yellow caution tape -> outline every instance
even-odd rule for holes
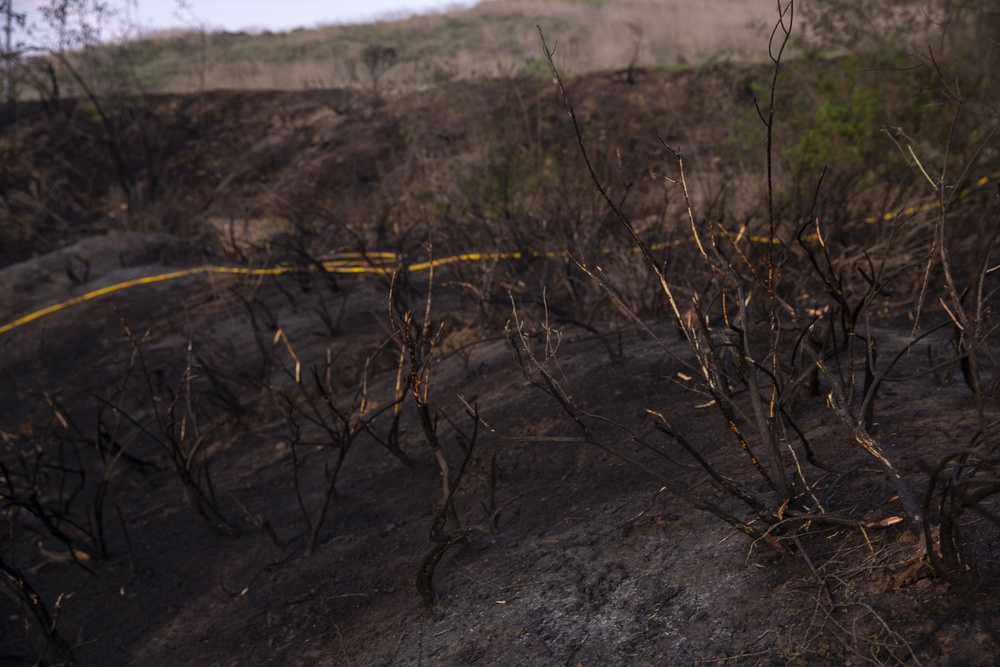
[[[285,263],[270,268],[257,268],[226,266],[205,266],[142,277],[110,285],[44,308],[19,318],[0,327],[0,335],[56,312],[119,291],[142,285],[168,281],[199,274],[221,274],[258,276],[277,275],[306,271],[309,267]],[[403,255],[391,252],[342,253],[321,263],[323,270],[330,273],[350,275],[367,274],[390,274],[403,264]],[[418,272],[455,263],[509,260],[515,260],[527,257],[554,257],[566,254],[553,252],[544,253],[495,252],[491,253],[468,253],[414,263],[404,267],[408,272]],[[864,222],[871,223],[888,221],[941,207],[939,202],[931,202],[882,215],[866,218]],[[683,239],[650,245],[652,251],[678,246],[689,241]],[[990,182],[990,177],[982,177],[973,186],[960,191],[958,199],[965,198],[974,187],[981,187]],[[765,236],[750,236],[747,240],[757,243],[769,243],[771,239]]]
[[[900,211],[886,213],[881,216],[865,217],[865,222],[870,224],[882,221],[890,221],[900,217],[905,217],[924,211],[936,209],[941,207],[940,201],[935,201],[920,205],[909,207]],[[965,198],[971,192],[973,188],[978,188],[984,186],[991,181],[989,177],[984,177],[980,179],[971,187],[963,189],[958,195],[957,199]]]

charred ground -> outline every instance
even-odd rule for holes
[[[886,375],[869,426],[898,470],[923,494],[934,513],[949,516],[939,472],[957,451],[975,451],[985,491],[956,522],[968,528],[959,561],[979,568],[972,579],[933,569],[924,538],[907,527],[896,490],[826,399],[832,380],[791,374],[784,406],[820,466],[799,459],[807,495],[824,509],[811,519],[775,519],[763,539],[751,539],[664,489],[664,478],[758,527],[761,523],[661,429],[652,413],[663,414],[715,470],[757,494],[771,494],[695,373],[699,354],[682,341],[657,280],[589,180],[559,91],[549,79],[509,78],[457,83],[383,100],[358,91],[218,93],[121,99],[99,109],[91,99],[22,104],[4,112],[2,321],[131,277],[204,264],[267,267],[290,261],[304,270],[277,277],[192,277],[129,289],[58,312],[2,334],[3,538],[3,664],[275,664],[993,664],[996,646],[996,527],[990,516],[995,414],[989,335],[970,353],[981,361],[979,398],[953,324],[921,291],[933,247],[934,210],[871,225],[862,218],[925,203],[896,181],[844,202],[826,189],[811,215],[852,225],[829,231],[831,266],[842,268],[840,294],[857,303]],[[725,302],[691,239],[670,145],[683,148],[698,224],[713,221],[747,237],[766,229],[766,191],[753,99],[761,68],[711,67],[681,72],[636,72],[633,82],[601,73],[567,83],[598,174],[680,292]],[[836,291],[808,281],[808,246],[795,247],[795,233],[809,218],[792,189],[780,200],[788,280],[778,290],[788,331],[802,331],[837,312]],[[948,239],[957,281],[982,289],[987,321],[992,275],[977,271],[996,206],[979,190],[961,201],[965,211]],[[520,251],[519,259],[457,263],[426,272],[348,276],[314,270],[335,253],[393,251],[413,261],[467,252]],[[767,338],[767,309],[738,324],[711,310],[710,324]],[[865,283],[866,251],[895,271],[873,293]],[[804,334],[783,339],[782,358],[795,367]],[[866,373],[863,356],[839,359],[843,376]],[[762,245],[741,240],[749,266],[763,266]],[[555,378],[578,413],[567,410],[545,378]],[[449,497],[442,495],[442,459],[448,462]],[[734,384],[731,395],[746,408],[747,391]],[[788,425],[782,437],[800,447]]]

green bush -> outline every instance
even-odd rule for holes
[[[515,78],[542,78],[551,76],[551,69],[546,61],[542,58],[538,57],[534,57],[525,60],[524,64],[515,72]]]
[[[532,168],[524,154],[519,150],[502,149],[491,154],[478,176],[473,179],[469,189],[476,193],[479,206],[486,217],[502,219],[509,219],[521,211],[529,200],[536,194],[540,184],[538,175]]]
[[[884,178],[902,168],[903,157],[884,136],[883,129],[899,128],[928,146],[937,146],[947,131],[949,121],[932,102],[928,92],[933,84],[932,74],[926,67],[915,66],[911,57],[902,52],[890,51],[847,56],[824,64],[807,61],[792,69],[793,84],[787,84],[783,108],[791,115],[786,120],[793,135],[780,152],[791,171],[811,179],[825,167],[836,172],[856,174],[861,182]]]

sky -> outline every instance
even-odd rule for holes
[[[148,30],[193,27],[203,22],[211,29],[231,31],[286,31],[301,27],[312,28],[322,24],[370,22],[376,20],[444,10],[450,7],[469,6],[475,4],[475,0],[245,0],[183,0],[191,8],[178,11],[179,0],[107,0],[110,5],[123,11],[128,5],[132,20]],[[49,4],[46,0],[13,0],[14,11],[35,14],[38,6]]]

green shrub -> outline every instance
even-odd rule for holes
[[[524,63],[515,73],[515,78],[543,78],[551,75],[551,69],[546,61],[543,58],[535,57],[526,59]]]
[[[534,171],[523,153],[516,150],[499,150],[490,155],[470,189],[478,194],[478,201],[484,215],[492,218],[509,219],[524,207],[527,199],[531,198],[540,184],[538,174]]]
[[[928,91],[933,83],[929,69],[914,65],[911,57],[901,52],[871,52],[855,56],[849,56],[825,63],[806,62],[792,70],[793,83],[786,87],[785,110],[792,115],[786,120],[794,135],[781,152],[791,171],[812,177],[825,167],[838,172],[857,174],[862,181],[883,178],[905,166],[899,163],[903,158],[883,135],[883,128],[900,128],[909,136],[935,146],[946,131],[949,119],[943,117],[924,91]]]

